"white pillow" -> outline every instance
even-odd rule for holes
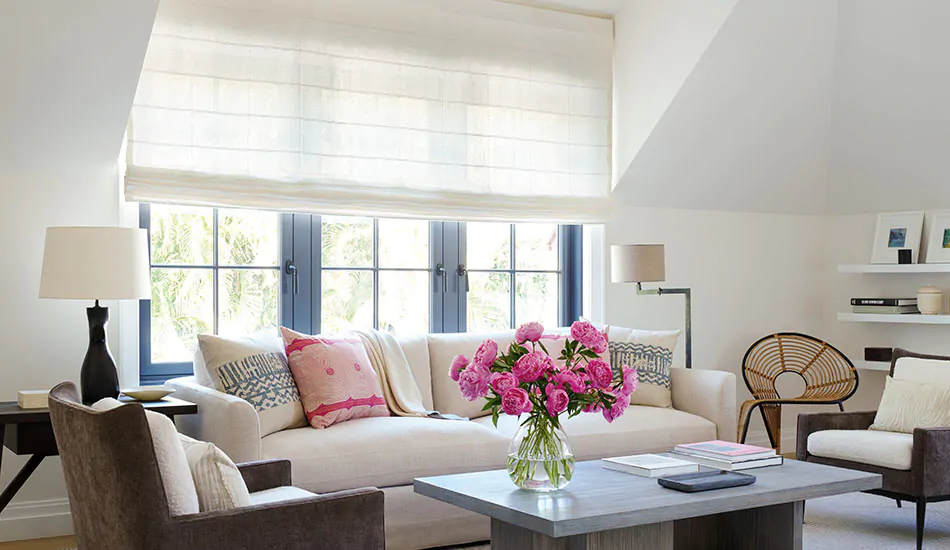
[[[672,399],[670,375],[675,348],[680,331],[647,331],[611,327],[609,346],[610,360],[616,376],[623,364],[636,368],[639,378],[639,386],[631,397],[631,404],[668,408],[672,408]],[[627,336],[623,341],[615,336]]]
[[[934,383],[920,383],[897,379],[888,376],[880,406],[870,429],[874,430],[905,433],[913,433],[915,428],[950,427],[950,385]]]
[[[175,424],[167,417],[156,412],[145,410],[146,417],[155,453],[171,516],[178,516],[199,513],[198,497],[187,460]],[[93,409],[104,411],[125,405],[114,398],[105,398],[92,405]]]
[[[242,475],[232,460],[212,443],[195,440],[179,433],[180,438],[196,489],[200,511],[204,512],[228,510],[252,505],[250,495]]]
[[[228,338],[211,335],[198,335],[198,347],[203,360],[203,366],[196,360],[196,369],[202,367],[202,373],[195,373],[199,380],[210,379],[215,389],[248,401],[258,412],[261,438],[282,430],[309,426],[307,421],[296,384],[287,362],[283,342],[277,332],[268,330],[243,338]]]

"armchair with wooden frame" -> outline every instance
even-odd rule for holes
[[[915,428],[912,434],[868,430],[875,421],[876,411],[863,412],[839,412],[802,414],[798,417],[797,454],[798,460],[881,474],[883,478],[883,488],[867,492],[896,500],[899,507],[903,501],[916,502],[916,520],[917,550],[923,549],[926,503],[950,500],[950,427]],[[950,357],[919,354],[896,348],[892,358],[890,376],[897,380],[905,380],[922,384],[935,383],[950,385]]]
[[[291,468],[288,460],[270,460],[237,465],[254,500],[254,493],[279,488],[297,493],[292,500],[270,501],[261,499],[259,504],[229,510],[173,516],[170,512],[162,476],[143,407],[138,404],[128,404],[105,412],[82,405],[74,384],[64,382],[51,390],[49,398],[50,415],[62,461],[75,531],[80,549],[113,550],[234,549],[344,550],[385,549],[383,494],[379,489],[361,489],[318,495],[291,487]]]

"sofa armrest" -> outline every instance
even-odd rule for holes
[[[195,415],[179,415],[176,420],[179,430],[189,436],[202,441],[212,442],[235,462],[246,462],[259,460],[261,456],[261,442],[260,427],[257,412],[251,404],[242,399],[199,384],[194,377],[171,379],[166,384],[175,390],[174,396],[197,404],[199,412]]]
[[[236,464],[250,493],[279,487],[292,485],[292,479],[291,462],[286,459],[274,459],[251,462],[241,463]]]
[[[938,428],[918,428],[914,430],[913,435],[914,439],[912,461],[912,470],[919,477],[921,494],[925,496],[944,496],[950,494],[950,476],[946,475],[950,467],[950,428],[946,427]]]
[[[877,411],[859,411],[857,412],[800,413],[798,417],[797,432],[796,459],[801,460],[807,459],[807,441],[810,434],[820,431],[831,430],[867,430],[873,423]]]
[[[322,549],[345,550],[385,550],[384,493],[377,489],[358,489],[315,496],[311,498],[252,506],[224,511],[203,513],[172,518],[170,528],[163,533],[164,549],[192,548],[197,549],[237,548],[249,550],[280,548],[286,550]]]
[[[697,415],[709,420],[717,426],[717,439],[735,442],[737,417],[736,406],[736,377],[733,373],[711,370],[672,368],[671,373],[672,405],[675,409]]]

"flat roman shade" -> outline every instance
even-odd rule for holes
[[[435,219],[593,223],[606,221],[610,214],[610,136],[613,30],[609,20],[486,0],[161,0],[130,122],[125,192],[127,200],[321,213]]]

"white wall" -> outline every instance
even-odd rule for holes
[[[821,335],[822,298],[816,290],[820,287],[824,252],[819,245],[825,233],[824,216],[762,214],[632,207],[624,207],[607,227],[606,244],[662,243],[666,245],[667,280],[663,287],[691,287],[693,304],[693,368],[733,371],[739,378],[737,395],[740,402],[750,397],[741,379],[741,360],[748,347],[762,336],[779,331],[798,331]],[[683,305],[681,296],[636,296],[634,285],[612,284],[605,272],[606,298],[606,321],[618,325],[646,329],[683,329]],[[768,442],[758,420],[750,431],[750,443]],[[784,421],[786,435],[793,434],[794,414],[788,414]],[[675,362],[681,364],[682,340]]]
[[[157,3],[153,0],[86,0],[82,2],[33,1],[4,3],[0,11],[0,74],[5,75],[0,91],[0,233],[6,237],[0,241],[0,284],[4,307],[0,311],[0,400],[15,400],[17,389],[46,389],[64,380],[77,381],[88,338],[84,303],[37,299],[46,226],[60,225],[115,225],[119,219],[116,162]],[[13,540],[71,532],[63,478],[58,458],[47,459],[0,517],[0,540]],[[0,483],[4,488],[25,460],[4,449]],[[110,328],[110,343],[115,353],[119,325],[114,316]]]

